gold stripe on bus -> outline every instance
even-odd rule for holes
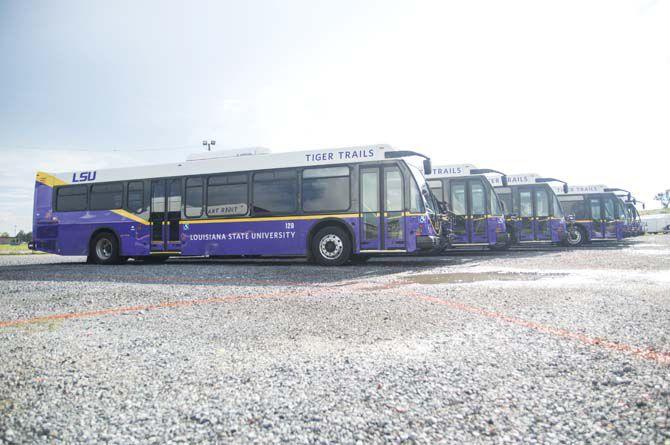
[[[64,185],[67,183],[51,174],[44,172],[37,172],[36,177],[36,181],[41,183],[49,187],[52,187],[60,185]]]
[[[127,218],[144,225],[150,225],[149,221],[148,221],[137,216],[125,210],[117,209],[119,210],[111,210],[112,212],[117,214],[123,217]]]
[[[197,224],[220,223],[247,222],[283,221],[296,220],[309,220],[329,218],[347,218],[356,217],[359,215],[354,213],[350,213],[348,214],[330,214],[310,215],[271,217],[264,217],[252,218],[248,217],[244,218],[218,219],[185,220],[181,220],[179,224]]]

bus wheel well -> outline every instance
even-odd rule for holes
[[[308,256],[311,256],[311,243],[313,238],[318,232],[320,230],[325,227],[332,226],[338,227],[344,230],[348,235],[353,246],[355,239],[351,226],[343,221],[338,219],[324,219],[318,223],[313,226],[310,230],[308,235],[306,239],[307,243],[306,245]]]
[[[100,228],[95,230],[91,235],[89,239],[88,248],[88,255],[90,259],[92,248],[92,244],[95,237],[102,233],[108,233],[114,236],[116,240],[119,247],[119,252],[120,254],[121,246],[120,239],[117,233],[112,229],[104,227],[106,228]]]

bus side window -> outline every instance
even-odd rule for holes
[[[74,186],[69,186],[59,187],[57,190],[56,211],[82,211],[87,209],[88,187],[84,185],[76,185]]]
[[[141,181],[128,182],[128,192],[127,201],[128,209],[135,213],[141,213],[145,210],[144,205],[144,183]]]
[[[465,192],[466,186],[464,182],[462,183],[451,183],[451,190],[450,199],[452,206],[452,212],[456,215],[463,216],[461,215],[466,215],[466,194]]]
[[[90,210],[104,210],[121,209],[123,202],[123,186],[120,182],[113,184],[95,184],[91,186],[90,206]]]
[[[511,190],[508,192],[497,192],[500,199],[503,204],[504,208],[504,213],[509,214],[513,213],[512,210],[512,195]]]
[[[478,181],[470,181],[471,189],[472,215],[483,215],[487,213],[486,204],[486,192],[484,186]]]
[[[253,177],[253,210],[254,214],[288,213],[297,211],[298,183],[297,170],[284,170],[282,171],[255,173]]]
[[[348,210],[350,207],[350,172],[348,167],[331,167],[329,168],[316,168],[306,169],[303,171],[302,192],[302,207],[305,212],[339,211]]]
[[[612,198],[605,198],[604,201],[604,218],[610,220],[611,220],[615,219],[614,204],[614,202]]]
[[[209,177],[207,185],[207,216],[242,216],[248,214],[248,178],[246,174],[234,174]]]
[[[203,210],[203,203],[204,187],[202,178],[188,178],[186,181],[185,206],[185,217],[198,217],[202,216]]]
[[[590,206],[591,218],[600,220],[602,218],[601,213],[601,208],[600,199],[598,198],[592,198],[589,200]]]
[[[575,219],[588,219],[587,210],[586,204],[582,196],[566,196],[559,199],[563,212],[567,215],[574,215]]]
[[[532,200],[531,190],[520,190],[519,195],[519,206],[520,204],[519,211],[520,209],[519,216],[522,217],[533,217]]]
[[[444,196],[444,194],[441,180],[431,180],[427,181],[429,187],[431,191],[439,201],[443,203],[445,201]]]
[[[384,210],[389,212],[398,211],[403,211],[403,179],[399,169],[396,167],[387,167],[384,169],[385,185],[385,206]]]
[[[549,198],[548,193],[546,189],[535,189],[536,207],[536,217],[549,217]]]

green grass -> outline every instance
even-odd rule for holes
[[[639,213],[642,215],[662,214],[670,214],[670,208],[662,208],[660,209],[643,210]]]
[[[38,254],[41,252],[30,251],[28,248],[27,243],[16,245],[0,245],[0,255],[5,254],[16,254],[14,255],[23,254]]]

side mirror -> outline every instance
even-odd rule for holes
[[[566,183],[564,183],[563,186],[563,192],[566,194],[568,194],[569,190],[568,184]]]
[[[425,159],[423,162],[423,164],[424,174],[429,175],[427,174],[432,174],[432,167],[431,160],[429,159]]]
[[[507,187],[508,185],[508,179],[506,175],[502,175],[501,178],[501,182],[503,187]]]

